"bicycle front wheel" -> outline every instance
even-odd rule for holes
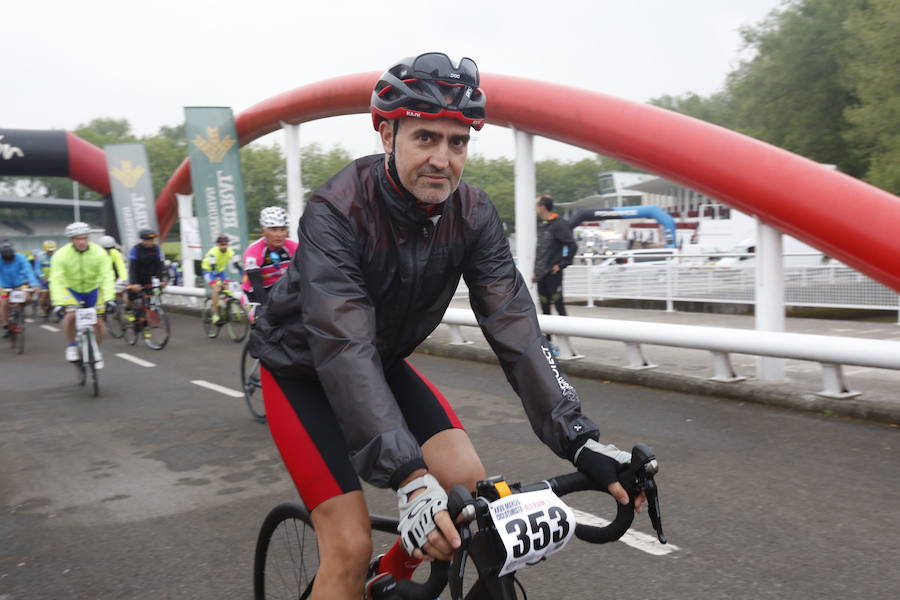
[[[146,322],[144,326],[143,335],[145,344],[150,348],[154,350],[160,350],[164,348],[169,340],[170,334],[170,325],[168,317],[162,306],[148,306],[145,313],[146,318]]]
[[[241,356],[241,385],[248,408],[255,419],[262,423],[266,423],[266,416],[265,407],[262,395],[260,374],[259,367],[259,360],[249,354],[249,344],[245,344]]]
[[[132,308],[123,308],[123,316],[122,333],[124,341],[131,346],[135,345],[139,335],[140,327],[140,311]]]
[[[235,299],[229,299],[225,304],[225,313],[226,325],[230,338],[236,343],[242,342],[245,338],[249,330],[249,321],[246,310],[241,306],[239,301]]]
[[[213,314],[211,298],[206,298],[204,305],[201,311],[201,323],[207,336],[212,339],[217,337],[219,332],[219,328],[213,321]]]
[[[87,370],[90,374],[92,385],[92,396],[96,398],[99,394],[99,386],[98,375],[96,367],[96,357],[94,351],[92,338],[88,338],[86,361]]]
[[[254,565],[254,600],[264,600],[272,598],[302,600],[309,598],[319,565],[319,555],[316,537],[308,511],[304,506],[294,503],[283,503],[274,508],[267,516],[262,525],[256,545]]]
[[[106,328],[110,336],[116,339],[120,339],[123,338],[125,326],[124,305],[117,301],[115,310],[107,311],[106,316]]]

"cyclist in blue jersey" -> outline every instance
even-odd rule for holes
[[[12,243],[5,240],[0,246],[0,289],[5,288],[11,289],[32,287],[37,288],[39,284],[38,280],[28,260],[22,253],[16,252]],[[6,293],[0,293],[0,322],[3,328],[3,337],[8,337],[8,297]]]

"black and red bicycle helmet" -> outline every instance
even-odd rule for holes
[[[429,119],[438,118],[453,118],[479,131],[485,123],[485,112],[486,96],[479,86],[479,74],[477,66],[471,58],[462,58],[456,66],[445,53],[430,52],[414,57],[405,58],[387,70],[379,79],[372,94],[370,107],[374,126],[377,131],[381,121],[410,117]]]

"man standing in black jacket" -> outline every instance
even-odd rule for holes
[[[536,213],[538,217],[537,240],[533,281],[537,282],[539,299],[543,314],[551,314],[551,305],[555,306],[559,315],[566,317],[567,313],[563,297],[563,269],[571,264],[577,248],[568,222],[552,210],[554,202],[552,196],[546,194],[539,197],[536,204]]]
[[[345,167],[311,197],[299,225],[299,247],[285,275],[272,287],[251,335],[250,353],[261,360],[261,378],[269,428],[310,515],[318,541],[320,564],[312,590],[312,600],[361,598],[372,546],[367,508],[359,479],[397,491],[401,541],[373,566],[373,572],[411,573],[410,558],[449,558],[461,540],[448,515],[446,489],[460,483],[470,488],[486,474],[469,438],[446,398],[405,359],[438,326],[462,276],[466,281],[474,313],[515,391],[520,395],[534,432],[554,453],[573,462],[625,505],[629,496],[616,480],[616,470],[629,455],[599,442],[599,429],[581,412],[580,399],[547,348],[527,286],[515,267],[497,210],[483,191],[461,181],[471,129],[482,129],[486,102],[475,63],[467,57],[455,64],[444,54],[431,52],[399,61],[380,77],[371,96],[371,113],[385,153],[362,158]]]

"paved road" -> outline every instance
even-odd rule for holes
[[[251,420],[241,400],[190,383],[201,379],[237,389],[239,346],[224,340],[206,341],[194,317],[174,316],[175,338],[162,353],[114,341],[106,346],[101,398],[94,399],[75,385],[74,369],[63,363],[60,335],[31,326],[26,356],[0,356],[0,600],[65,599],[250,598],[252,554],[257,528],[270,507],[296,496],[265,428]],[[663,517],[672,547],[648,546],[659,554],[649,554],[638,539],[599,548],[575,541],[565,552],[523,574],[530,598],[576,599],[601,597],[695,599],[846,598],[893,599],[900,588],[900,501],[900,430],[888,426],[590,380],[576,380],[588,413],[601,424],[605,438],[621,446],[644,440],[660,453]],[[417,355],[411,360],[441,388],[459,412],[490,472],[530,481],[565,471],[565,465],[537,443],[501,372],[495,366]],[[579,497],[572,503],[581,510],[602,516],[612,507],[605,498]],[[391,512],[392,494],[375,491],[368,496],[375,511]],[[157,364],[146,368],[113,355],[121,351]],[[649,520],[642,515],[635,526],[639,533],[651,534]]]

